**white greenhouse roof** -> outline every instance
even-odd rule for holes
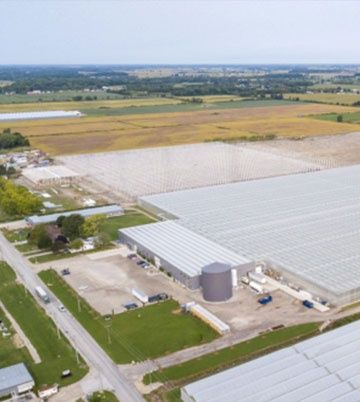
[[[87,217],[92,216],[98,214],[110,215],[111,214],[119,214],[123,213],[123,208],[118,205],[114,204],[112,205],[108,205],[91,208],[84,209],[74,210],[52,214],[42,215],[36,215],[25,218],[25,219],[29,224],[34,225],[51,223],[56,221],[58,217],[63,216],[69,216],[74,214],[78,214],[86,218]]]
[[[33,382],[33,379],[30,374],[26,367],[22,362],[18,364],[14,365],[0,369],[0,392],[17,387],[24,384]]]
[[[268,259],[283,269],[336,295],[341,295],[360,288],[360,166],[353,166],[310,173],[264,179],[142,197],[141,201],[178,217],[179,224],[235,252],[254,260]]]
[[[235,253],[183,227],[172,221],[168,221],[158,223],[143,225],[121,230],[119,231],[129,237],[149,250],[161,259],[166,261],[191,277],[200,275],[202,267],[215,262],[220,262],[235,266],[242,264],[249,263],[250,260]]]
[[[98,182],[116,192],[133,199],[142,195],[159,193],[226,183],[285,174],[319,170],[323,165],[318,163],[310,162],[265,151],[252,149],[244,145],[227,144],[214,142],[210,143],[161,147],[124,151],[66,156],[59,159],[72,169],[84,175],[89,175]]]
[[[0,113],[0,121],[26,120],[39,119],[64,118],[71,117],[80,117],[82,112],[76,111],[64,111],[60,110],[58,111],[48,111],[26,112],[4,113]]]
[[[58,180],[77,177],[79,174],[75,172],[64,166],[50,166],[46,167],[41,167],[27,168],[22,171],[23,176],[34,183],[38,183],[42,181],[51,180]]]
[[[264,402],[329,402],[360,402],[360,321],[353,323],[326,333],[273,353],[185,386],[182,391],[187,397],[192,397],[195,402]]]

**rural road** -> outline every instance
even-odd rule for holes
[[[0,232],[0,250],[3,258],[16,272],[18,276],[33,295],[36,286],[41,286],[48,292],[51,297],[51,303],[42,305],[48,314],[60,329],[67,337],[73,346],[84,358],[88,365],[105,377],[118,399],[122,402],[144,402],[143,398],[133,385],[128,382],[125,376],[121,373],[115,364],[89,334],[69,312],[63,313],[58,310],[57,306],[61,304],[59,300],[51,293],[36,274],[32,270],[26,259],[22,256],[4,236]]]

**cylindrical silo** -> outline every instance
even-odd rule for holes
[[[231,266],[221,263],[216,262],[202,268],[201,281],[203,296],[206,301],[213,302],[220,302],[228,300],[232,297],[232,281]]]

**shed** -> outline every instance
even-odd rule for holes
[[[29,391],[33,388],[35,384],[33,379],[26,367],[22,362],[18,364],[14,365],[0,369],[0,398],[13,394],[19,394],[24,393]]]

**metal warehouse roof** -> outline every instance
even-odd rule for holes
[[[190,276],[196,276],[201,274],[201,268],[216,261],[228,264],[232,266],[249,263],[250,260],[235,253],[189,230],[173,221],[167,221],[158,223],[144,225],[120,230],[124,234],[151,251],[160,258],[171,264]]]
[[[41,119],[59,118],[72,117],[77,117],[81,116],[81,112],[77,111],[39,111],[37,112],[26,112],[4,113],[0,113],[0,121],[22,120]]]
[[[33,382],[33,379],[28,371],[26,367],[23,363],[20,363],[15,365],[0,369],[0,392],[27,383]]]
[[[353,166],[310,173],[264,179],[142,197],[141,200],[179,218],[179,224],[209,239],[251,259],[267,259],[293,274],[337,295],[344,295],[360,287],[360,166]]]
[[[353,323],[265,356],[188,385],[184,387],[182,392],[196,402],[257,402],[300,402],[343,402],[360,401],[360,321]]]
[[[56,221],[58,217],[63,216],[68,216],[74,214],[79,214],[84,217],[87,217],[98,214],[106,214],[104,215],[113,214],[118,214],[123,213],[123,209],[120,205],[112,205],[100,206],[98,207],[85,209],[75,210],[53,214],[43,215],[38,216],[38,215],[27,217],[26,220],[29,223],[33,225],[50,223]]]

